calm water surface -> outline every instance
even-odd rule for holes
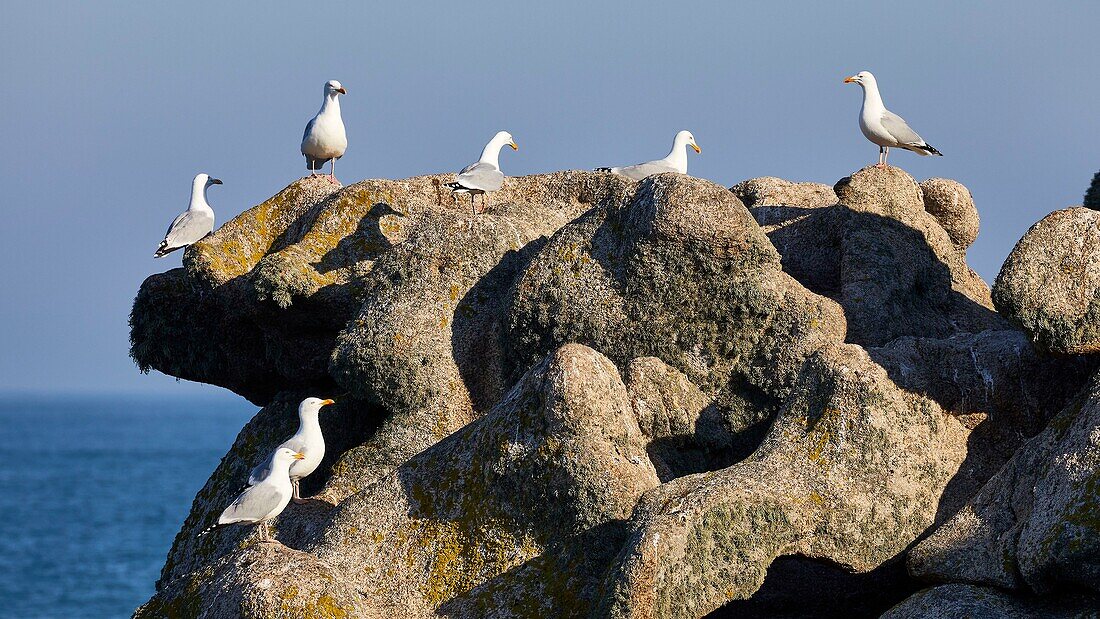
[[[225,398],[127,397],[55,398],[0,396],[0,426],[4,431],[0,480],[0,616],[26,618],[49,617],[127,617],[150,596],[172,540],[190,509],[191,501],[256,408],[241,399]]]

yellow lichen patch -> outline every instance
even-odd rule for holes
[[[289,600],[297,597],[299,592],[297,587],[293,585],[290,585],[281,593],[279,597],[284,600]]]

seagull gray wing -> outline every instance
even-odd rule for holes
[[[926,142],[913,130],[909,126],[903,118],[885,109],[881,119],[882,127],[901,145],[922,145]]]
[[[269,456],[260,463],[251,471],[248,485],[251,486],[258,484],[270,475],[273,466],[272,462],[274,457],[274,451]]]
[[[498,168],[489,163],[479,162],[461,169],[455,181],[464,188],[490,192],[499,190],[503,183],[504,175]]]
[[[305,127],[303,135],[302,142],[301,151],[303,155],[307,154],[305,151],[306,142],[310,135],[313,129],[317,117],[315,117],[310,119],[310,120]]]
[[[632,179],[639,181],[650,176],[657,174],[671,172],[678,172],[675,168],[662,161],[651,161],[644,163],[638,164],[621,168],[613,168],[614,172]]]
[[[250,485],[258,484],[269,476],[273,467],[273,460],[276,451],[281,448],[287,448],[297,452],[304,452],[306,445],[305,439],[296,435],[281,444],[265,459],[260,463],[251,471],[248,483]]]
[[[240,522],[251,523],[259,521],[277,508],[286,497],[279,489],[270,484],[261,484],[250,487],[240,494],[234,502],[224,510],[218,520],[218,524],[231,524]]]
[[[168,228],[164,241],[171,247],[191,244],[201,239],[211,232],[213,228],[213,217],[202,211],[188,210],[177,217]]]

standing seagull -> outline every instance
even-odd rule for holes
[[[859,125],[862,132],[868,140],[880,146],[878,167],[885,168],[890,147],[898,147],[912,151],[922,156],[932,155],[943,156],[939,151],[927,143],[914,131],[910,128],[904,119],[886,109],[880,95],[875,77],[869,71],[862,71],[855,75],[845,78],[844,83],[857,83],[863,88],[863,101],[860,112]]]
[[[340,110],[339,95],[347,95],[346,89],[337,80],[329,80],[324,87],[324,100],[319,112],[306,125],[301,146],[301,152],[305,157],[308,169],[314,174],[328,161],[332,162],[330,177],[335,181],[334,170],[335,160],[343,156],[347,147],[347,138]]]
[[[295,503],[307,502],[300,497],[299,480],[309,475],[316,470],[325,454],[325,445],[319,424],[319,411],[324,406],[334,404],[334,400],[311,397],[302,401],[298,409],[299,419],[299,427],[296,433],[277,448],[270,458],[254,468],[250,475],[249,484],[255,485],[268,476],[273,469],[275,456],[284,448],[301,454],[305,457],[292,463],[288,473],[293,490],[293,499]]]
[[[687,175],[687,158],[686,147],[690,146],[698,153],[702,152],[691,132],[684,130],[677,133],[671,150],[665,158],[624,167],[608,167],[596,168],[595,171],[615,173],[639,181],[651,175],[669,172],[676,172]]]
[[[476,216],[477,212],[474,206],[474,196],[478,194],[483,195],[483,210],[485,192],[493,192],[498,190],[502,187],[504,176],[499,167],[499,152],[506,144],[518,152],[518,146],[515,142],[512,135],[506,131],[499,131],[484,148],[479,161],[464,168],[457,174],[456,181],[445,185],[452,189],[452,194],[468,193],[471,197],[471,205],[472,213]]]
[[[265,541],[270,540],[267,521],[279,515],[292,499],[293,491],[289,475],[289,470],[293,462],[306,458],[302,454],[286,448],[280,448],[272,455],[272,467],[267,476],[245,489],[230,506],[223,511],[216,524],[200,533],[204,535],[213,529],[234,524],[262,524],[260,538]]]
[[[206,173],[200,173],[193,178],[192,190],[188,209],[176,217],[168,229],[165,237],[154,254],[154,258],[160,258],[176,250],[196,242],[212,232],[214,225],[214,212],[207,202],[205,193],[207,188],[213,185],[222,185],[222,180],[211,178]]]

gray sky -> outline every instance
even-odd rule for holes
[[[186,205],[191,176],[202,170],[226,181],[209,194],[220,223],[268,197],[305,172],[298,148],[303,126],[319,106],[323,81],[338,78],[350,91],[342,105],[351,146],[337,169],[345,183],[372,177],[396,178],[457,169],[477,157],[484,142],[500,128],[511,131],[522,148],[502,155],[502,168],[511,175],[636,162],[665,155],[676,130],[691,129],[704,152],[690,157],[690,173],[725,185],[762,175],[831,183],[877,159],[877,150],[857,130],[860,88],[840,81],[863,68],[876,73],[886,103],[946,156],[933,159],[898,151],[890,158],[919,180],[936,175],[956,179],[970,187],[982,217],[981,234],[970,252],[970,264],[990,283],[1013,244],[1031,224],[1051,210],[1078,203],[1098,166],[1100,3],[950,2],[769,2],[750,9],[731,2],[466,2],[421,8],[406,1],[371,7],[331,0],[257,11],[252,3],[144,3],[88,5],[37,1],[5,4],[0,34],[0,175],[4,221],[0,233],[0,391],[194,391],[215,389],[139,374],[128,358],[127,316],[134,294],[147,274],[178,266],[181,252],[156,262],[150,257],[170,220]]]

